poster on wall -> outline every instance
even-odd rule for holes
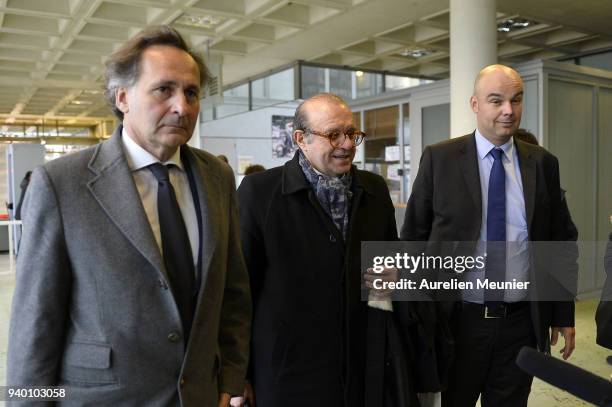
[[[293,116],[273,115],[272,118],[272,156],[276,158],[288,158],[292,157],[297,148],[293,142],[292,138],[293,128]]]
[[[243,175],[246,169],[246,168],[253,164],[254,157],[250,156],[238,155],[238,173]]]

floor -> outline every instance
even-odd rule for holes
[[[609,378],[612,371],[612,366],[608,365],[605,360],[606,356],[612,355],[612,351],[607,350],[595,344],[595,330],[594,315],[597,304],[595,300],[577,302],[576,310],[576,320],[577,342],[576,350],[570,359],[571,363],[601,376]],[[5,384],[7,339],[11,300],[15,280],[14,274],[9,271],[10,266],[8,255],[0,255],[0,384]],[[585,406],[589,405],[562,391],[536,379],[533,385],[529,405],[534,407]],[[561,348],[558,344],[557,349]]]
[[[594,317],[598,301],[594,300],[576,302],[576,331],[577,335],[576,348],[569,360],[573,364],[600,376],[607,378],[611,378],[612,366],[608,365],[605,359],[608,355],[612,355],[612,351],[599,346],[595,343],[596,333],[596,329]],[[581,401],[569,394],[536,379],[532,388],[529,405],[538,407],[569,406],[591,406],[591,404]],[[556,347],[557,351],[553,349],[552,353],[557,355],[563,341],[561,339]]]

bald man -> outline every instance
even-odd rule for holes
[[[477,120],[477,127],[473,133],[426,147],[423,152],[419,169],[407,207],[405,219],[401,232],[401,240],[430,242],[471,241],[465,254],[487,254],[485,267],[464,273],[465,281],[489,280],[526,282],[530,277],[530,259],[526,242],[564,240],[558,163],[556,158],[544,149],[513,139],[513,135],[519,126],[522,112],[523,82],[517,71],[502,65],[490,65],[477,75],[470,103]],[[526,406],[532,379],[518,368],[515,362],[518,351],[525,345],[548,353],[562,333],[565,342],[561,352],[566,360],[574,350],[574,302],[528,302],[527,290],[483,290],[465,289],[452,292],[444,307],[450,321],[455,341],[455,360],[451,370],[447,389],[442,395],[442,406],[474,406],[480,396],[482,407]]]

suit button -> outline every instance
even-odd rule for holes
[[[182,389],[185,386],[186,382],[185,378],[183,377],[181,377],[180,380],[179,384]]]
[[[330,242],[336,242],[336,239],[334,235],[332,234],[330,234],[329,237]]]
[[[159,287],[163,289],[163,290],[167,290],[168,289],[168,285],[166,283],[163,279],[159,279],[158,282]]]
[[[168,334],[168,340],[173,343],[178,343],[181,339],[181,337],[179,333],[175,332],[170,332],[172,333]]]

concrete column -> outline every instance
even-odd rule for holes
[[[484,67],[497,62],[497,47],[496,0],[450,0],[450,77],[451,137],[458,137],[473,131],[476,126],[475,116],[470,107],[469,100],[473,92],[473,83],[478,72]]]

